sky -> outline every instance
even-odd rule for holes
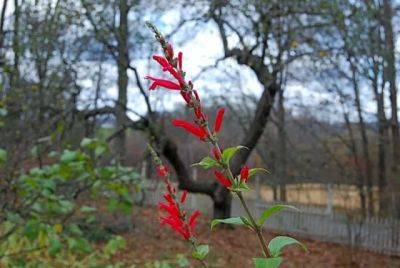
[[[232,60],[224,60],[219,66],[224,68],[212,68],[207,71],[201,72],[204,68],[212,66],[223,54],[222,45],[215,25],[210,23],[203,24],[201,30],[197,28],[195,32],[190,34],[190,40],[184,40],[187,38],[183,34],[187,29],[184,28],[175,35],[171,41],[175,46],[175,50],[183,52],[184,58],[183,62],[184,68],[187,72],[187,79],[198,78],[194,81],[195,87],[203,98],[214,98],[224,93],[227,88],[234,87],[239,83],[244,93],[257,96],[261,95],[262,89],[260,84],[252,71],[245,67],[239,66]],[[314,89],[307,84],[299,82],[291,81],[286,85],[285,94],[290,103],[299,100],[303,100],[321,101],[331,98],[330,95]],[[181,105],[182,101],[179,95],[160,89],[149,93],[150,97],[156,109],[160,109],[173,110],[177,105]],[[171,10],[158,17],[155,22],[162,32],[169,34],[179,20],[180,14],[178,10]],[[128,107],[144,115],[146,110],[143,102],[135,87],[133,73],[129,73],[130,79],[128,102],[129,101]],[[148,74],[155,76],[160,73],[156,62],[149,62],[145,60],[133,62],[137,67],[142,78],[142,82],[148,86],[144,76]],[[116,99],[117,93],[116,83],[108,85],[106,91],[106,95],[112,98]],[[364,110],[371,114],[375,113],[375,104],[370,100],[364,102]],[[105,67],[108,73],[116,74],[116,67],[111,64]],[[9,5],[6,12],[9,16],[13,11],[13,2],[9,0]],[[88,87],[92,86],[92,81],[80,81],[83,85]],[[232,75],[240,81],[229,82],[229,75]],[[400,40],[396,41],[397,52],[400,52]],[[137,119],[136,115],[130,112],[129,114],[132,119]],[[232,70],[231,74],[226,74],[221,70]],[[293,113],[296,113],[296,108],[291,107]]]

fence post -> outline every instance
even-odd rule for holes
[[[333,197],[334,199],[333,192],[333,188],[332,183],[328,183],[326,186],[327,194],[327,206],[325,212],[325,214],[329,215],[333,215]]]
[[[190,209],[195,209],[197,206],[197,196],[195,195],[191,195]],[[193,168],[193,174],[192,176],[194,181],[197,181],[198,175],[197,168]]]

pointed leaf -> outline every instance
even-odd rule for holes
[[[222,154],[222,159],[224,162],[225,163],[229,163],[230,160],[233,156],[238,150],[246,148],[247,150],[247,147],[243,146],[237,146],[235,147],[230,147],[225,149]]]
[[[275,258],[253,258],[254,266],[256,268],[278,268],[282,261],[282,259],[281,257],[277,257]]]
[[[204,169],[208,169],[214,167],[214,166],[218,166],[219,164],[216,160],[208,156],[206,157],[205,157],[199,162],[191,165],[194,166],[198,165],[200,166]]]
[[[253,168],[249,170],[249,178],[253,176],[257,173],[262,172],[266,172],[264,173],[270,174],[270,171],[266,170],[268,169],[260,168]]]
[[[274,214],[275,214],[286,208],[289,209],[293,209],[297,211],[299,211],[296,207],[288,205],[285,205],[280,204],[270,207],[264,211],[258,221],[259,225],[261,225],[262,226],[268,218]]]
[[[236,225],[246,225],[246,223],[240,218],[242,217],[230,217],[232,218],[222,219],[214,219],[211,223],[211,229],[215,226],[221,223]]]
[[[301,246],[306,252],[307,250],[307,248],[301,243],[295,239],[291,237],[283,236],[278,236],[274,238],[269,242],[268,248],[271,255],[271,256],[275,257],[279,257],[281,255],[283,247],[293,244],[297,244]]]

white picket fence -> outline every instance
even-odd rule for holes
[[[320,209],[310,206],[303,205],[299,207],[300,211],[284,210],[274,215],[267,220],[265,228],[272,231],[283,233],[288,233],[304,237],[308,237],[323,241],[345,244],[355,248],[361,248],[380,253],[400,256],[400,221],[391,219],[367,218],[362,220],[358,219],[354,219],[342,214],[327,215]],[[186,208],[190,210],[201,209],[204,214],[212,216],[212,203],[210,198],[204,195],[194,194],[190,194],[186,203]],[[163,193],[163,189],[159,187],[145,190],[145,204],[154,205],[160,201]],[[254,215],[260,215],[265,209],[274,204],[259,200],[247,199],[248,206]],[[232,216],[240,216],[245,214],[238,200],[233,197],[232,208]]]

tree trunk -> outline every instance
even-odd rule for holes
[[[129,10],[127,4],[127,0],[119,0],[119,15],[120,13],[118,32],[118,55],[117,59],[118,71],[118,99],[115,107],[116,109],[116,124],[117,130],[120,130],[124,128],[125,121],[126,117],[127,95],[128,79],[128,75],[127,73],[129,61],[128,46],[128,14]],[[123,164],[126,160],[126,150],[125,146],[126,138],[126,131],[119,131],[119,132],[116,138],[116,149],[119,161]]]
[[[4,0],[1,11],[0,16],[0,54],[0,67],[2,66],[3,62],[3,46],[4,38],[5,32],[4,34],[4,29],[5,13],[7,8],[8,0]]]
[[[286,140],[285,119],[284,97],[284,93],[282,89],[278,93],[278,116],[277,114],[278,122],[278,146],[279,150],[278,152],[277,173],[280,192],[280,201],[285,201],[287,200],[286,196],[287,168],[286,150],[287,150],[286,144]]]
[[[231,217],[231,209],[232,197],[231,193],[224,188],[222,191],[217,191],[214,193],[213,202],[213,218],[216,219],[223,219]]]
[[[350,141],[349,148],[354,159],[356,174],[357,181],[356,183],[359,193],[360,202],[361,206],[361,212],[363,216],[366,216],[366,198],[364,190],[364,184],[363,173],[361,165],[359,159],[357,146],[354,135],[352,127],[350,122],[348,113],[346,111],[344,114],[344,118],[347,130],[348,130]]]
[[[364,160],[362,163],[358,163],[363,171],[362,173],[365,174],[366,185],[368,205],[368,211],[369,215],[373,215],[374,212],[373,197],[372,191],[373,183],[372,179],[373,175],[372,165],[370,157],[369,146],[369,142],[367,134],[361,105],[360,92],[357,77],[357,73],[356,68],[353,62],[351,57],[349,56],[348,60],[350,64],[351,68],[353,88],[355,97],[355,104],[359,121],[358,123],[361,135],[363,159]],[[361,177],[362,182],[361,189],[362,193],[364,192],[364,185],[363,180]],[[365,203],[365,196],[366,195],[362,194],[364,199]]]
[[[19,69],[19,58],[20,54],[19,37],[19,26],[20,12],[20,8],[18,0],[14,0],[14,9],[15,7],[14,16],[14,24],[13,31],[12,46],[14,57],[14,67],[11,73],[11,77],[10,82],[11,88],[17,87],[19,82],[19,78],[20,74]]]
[[[398,165],[400,165],[400,138],[398,116],[397,94],[396,81],[395,51],[394,42],[394,36],[392,23],[393,13],[391,4],[391,0],[383,0],[383,7],[384,15],[382,16],[383,20],[383,24],[385,36],[386,54],[386,66],[385,70],[386,78],[389,83],[390,87],[389,86],[391,109],[391,119],[392,145],[392,168],[393,176],[397,176]]]
[[[387,122],[384,105],[384,84],[382,84],[382,88],[379,93],[378,78],[380,72],[379,68],[378,63],[374,62],[374,75],[372,79],[372,84],[373,92],[375,97],[377,108],[378,132],[378,181],[379,203],[379,215],[385,215],[388,213],[389,203],[390,199],[389,198],[387,176],[386,168],[387,158],[387,154],[386,150],[389,138],[387,128]]]

